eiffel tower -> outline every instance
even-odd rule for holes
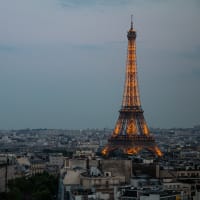
[[[139,94],[138,80],[137,75],[136,52],[136,32],[133,26],[133,21],[131,15],[131,25],[130,29],[127,34],[128,42],[127,56],[126,71],[126,76],[122,104],[121,108],[119,112],[119,116],[117,121],[113,132],[111,136],[108,140],[108,144],[103,148],[102,153],[104,155],[109,155],[110,152],[117,150],[121,150],[125,154],[133,155],[139,153],[142,149],[146,149],[152,152],[158,156],[162,156],[162,153],[156,144],[154,138],[151,134],[148,127],[144,117]]]

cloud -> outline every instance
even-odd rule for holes
[[[191,61],[200,61],[200,45],[196,45],[195,47],[191,48],[188,50],[186,50],[182,52],[180,52],[179,56],[180,54],[180,56],[186,58],[184,59],[189,59]]]
[[[154,0],[147,0],[149,1],[141,0],[105,0],[58,0],[60,4],[64,7],[75,8],[80,7],[97,6],[118,6],[133,5],[140,5],[145,6],[143,5],[148,5],[157,4],[155,5],[162,4],[169,4],[170,0],[166,1]],[[198,6],[200,5],[199,0],[193,0],[189,2],[196,4],[194,5]],[[175,5],[180,3],[180,0],[176,1],[171,1],[171,3],[175,3]]]
[[[99,6],[119,6],[119,5],[121,6],[129,4],[133,1],[129,0],[108,0],[110,1],[106,0],[83,0],[85,1],[81,0],[59,0],[62,6],[67,7],[78,7]]]
[[[16,50],[16,47],[9,45],[0,44],[0,52],[10,52]]]

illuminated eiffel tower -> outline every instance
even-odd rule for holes
[[[131,27],[127,34],[128,42],[127,58],[126,69],[126,75],[123,98],[122,106],[119,112],[119,117],[113,132],[111,136],[108,140],[108,144],[104,148],[102,151],[102,155],[107,155],[111,152],[117,150],[121,150],[124,154],[128,154],[130,155],[139,153],[140,150],[145,149],[149,150],[158,156],[162,156],[162,153],[156,144],[154,137],[150,133],[149,129],[143,115],[143,111],[141,105],[139,93],[137,73],[136,54],[136,32],[133,27],[133,22],[131,16]]]

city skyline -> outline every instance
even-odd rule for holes
[[[139,84],[142,106],[145,111],[145,117],[149,126],[165,128],[176,127],[190,127],[200,123],[200,108],[198,104],[200,97],[198,90],[200,83],[200,43],[199,39],[200,29],[198,22],[200,17],[199,10],[200,6],[199,2],[194,0],[189,2],[181,0],[160,2],[155,0],[142,2],[138,0],[132,1],[91,1],[53,0],[40,2],[39,0],[28,2],[24,0],[16,2],[7,1],[0,3],[0,22],[1,26],[0,39],[0,90],[1,94],[0,103],[0,129],[39,128],[66,128],[70,129],[93,128],[113,128],[121,105],[123,88],[127,46],[126,36],[130,23],[130,14],[134,15],[134,26],[137,32],[137,60],[139,76]]]

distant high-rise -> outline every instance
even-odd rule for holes
[[[139,93],[137,73],[136,54],[136,32],[133,27],[133,22],[131,18],[131,27],[127,34],[128,42],[127,58],[126,69],[126,75],[123,98],[122,106],[119,112],[119,117],[113,132],[111,136],[108,140],[108,144],[104,148],[102,151],[102,155],[107,155],[111,152],[116,150],[120,150],[127,154],[137,154],[140,150],[145,149],[149,150],[159,156],[162,156],[162,153],[156,144],[154,137],[150,133],[149,129],[143,115],[143,111],[141,105]]]

